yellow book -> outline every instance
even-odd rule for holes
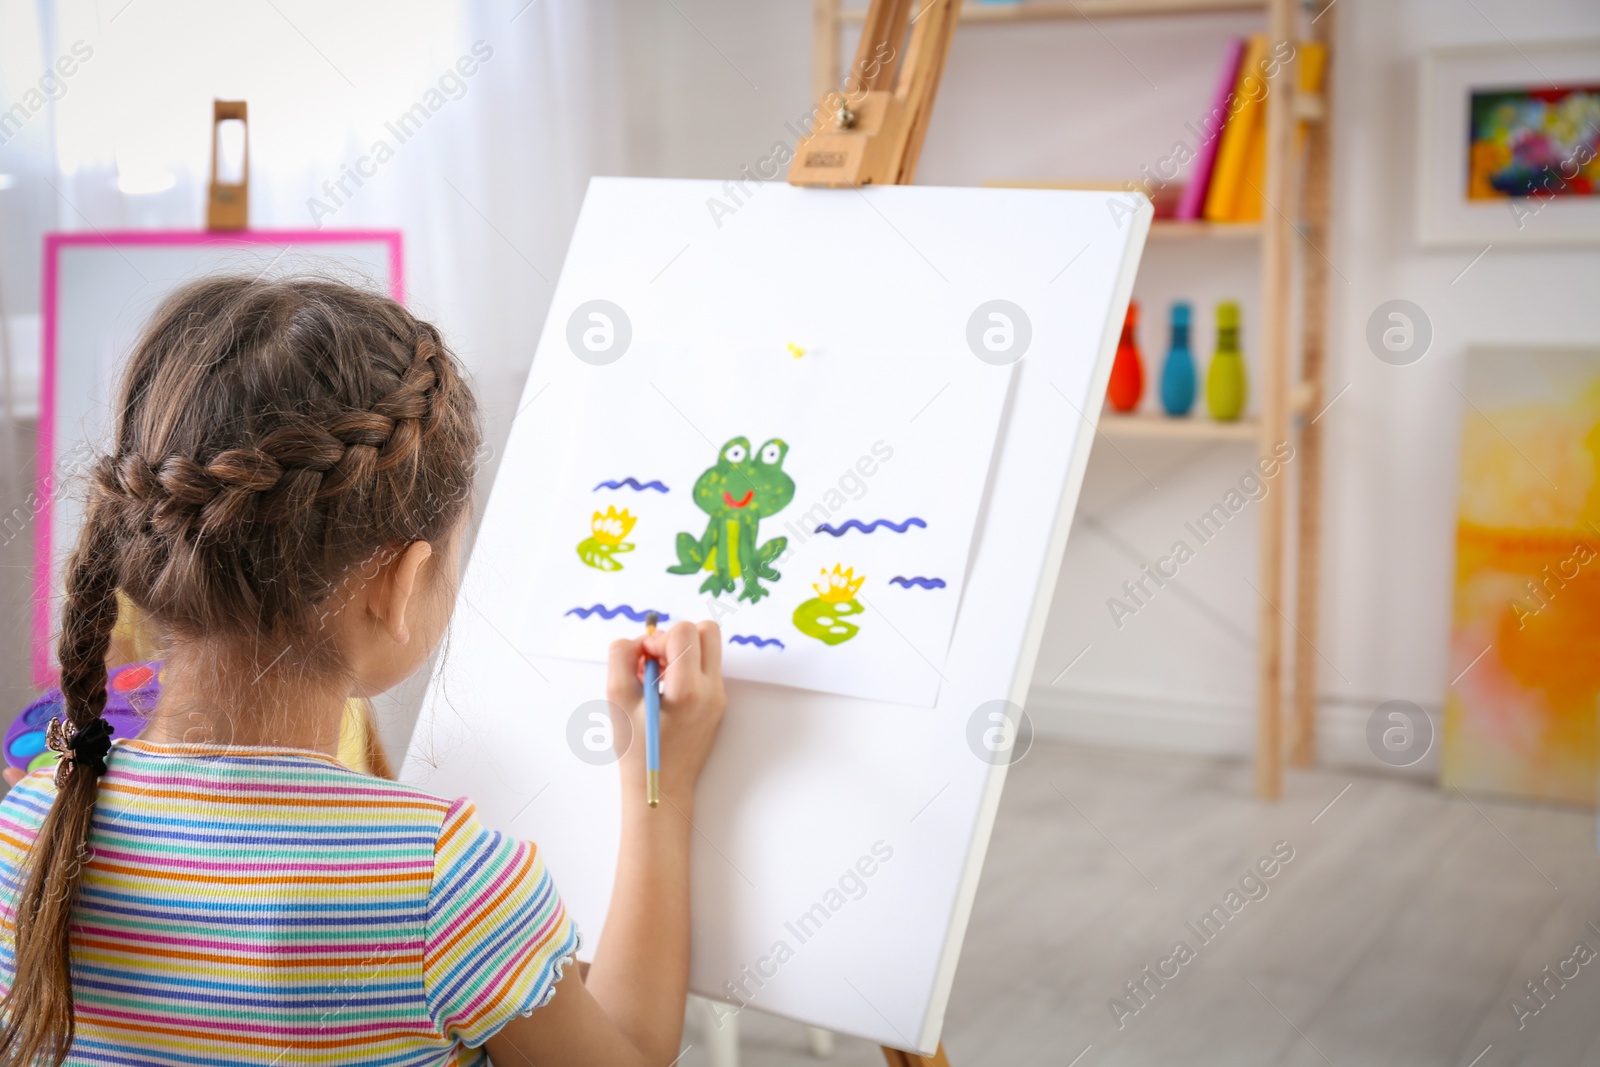
[[[1257,122],[1252,132],[1245,159],[1240,186],[1236,194],[1230,221],[1239,222],[1255,222],[1261,220],[1265,184],[1266,122]]]
[[[1243,173],[1248,180],[1241,183],[1234,205],[1232,222],[1258,222],[1263,214],[1263,192],[1265,184],[1266,126],[1265,121],[1257,121],[1252,132]],[[1318,41],[1300,43],[1297,49],[1298,67],[1297,82],[1300,92],[1312,95],[1321,91],[1326,68],[1327,48]],[[1298,159],[1303,149],[1305,137],[1305,123],[1296,123],[1293,159]]]
[[[1299,72],[1298,83],[1302,92],[1315,93],[1321,90],[1326,68],[1327,56],[1327,48],[1323,43],[1315,41],[1305,41],[1298,45]]]
[[[1315,41],[1307,41],[1298,45],[1298,71],[1297,84],[1301,93],[1307,95],[1319,94],[1323,89],[1328,55],[1326,45]],[[1306,122],[1296,123],[1295,144],[1295,157],[1299,158],[1306,136]]]
[[[1262,108],[1258,98],[1264,97],[1265,83],[1261,68],[1269,50],[1266,35],[1251,35],[1235,84],[1233,105],[1238,107],[1225,124],[1205,207],[1205,219],[1212,221],[1231,221],[1245,170],[1252,132],[1258,124]]]

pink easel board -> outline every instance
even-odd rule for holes
[[[72,490],[84,471],[86,458],[109,442],[114,420],[112,407],[122,364],[152,311],[175,287],[200,276],[221,272],[281,275],[311,272],[370,287],[404,300],[402,237],[398,230],[228,231],[125,231],[46,234],[43,245],[41,382],[35,496],[34,604],[31,631],[33,682],[43,687],[54,678],[53,647],[65,564],[81,521],[81,501]]]

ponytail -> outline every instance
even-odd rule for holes
[[[37,1062],[60,1067],[70,1051],[75,1031],[74,1002],[71,980],[71,923],[79,892],[83,867],[89,860],[88,842],[100,774],[104,773],[109,734],[102,715],[107,696],[105,659],[117,616],[118,537],[100,486],[96,483],[84,529],[68,567],[62,634],[58,648],[66,724],[52,724],[52,744],[61,754],[56,773],[56,795],[30,849],[22,892],[15,904],[15,974],[3,1006],[4,1026],[0,1033],[0,1067],[33,1067]]]

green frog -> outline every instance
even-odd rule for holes
[[[688,532],[678,534],[676,546],[680,564],[668,568],[669,573],[690,575],[703,570],[711,572],[699,590],[716,596],[735,591],[737,578],[744,582],[738,599],[756,603],[770,592],[759,584],[761,578],[773,583],[782,576],[771,564],[786,550],[787,537],[777,537],[757,546],[758,521],[782,510],[792,501],[796,487],[791,477],[781,468],[789,447],[780,439],[769,440],[753,452],[746,437],[737,437],[723,444],[717,464],[702,472],[692,492],[696,505],[711,517],[705,531],[698,540]]]

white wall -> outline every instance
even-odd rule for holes
[[[1423,252],[1412,239],[1418,60],[1429,47],[1600,35],[1600,6],[1589,0],[1404,0],[1339,0],[1340,44],[1336,54],[1336,222],[1326,254],[1334,265],[1329,395],[1351,388],[1325,415],[1328,449],[1321,686],[1327,755],[1364,764],[1360,729],[1378,702],[1403,697],[1436,712],[1452,670],[1446,661],[1460,399],[1454,389],[1468,344],[1600,342],[1593,292],[1600,279],[1600,250],[1494,250],[1452,284],[1478,250]],[[1045,732],[1163,747],[1246,754],[1252,742],[1257,608],[1254,515],[1243,513],[1119,630],[1105,603],[1185,532],[1182,525],[1221,498],[1254,459],[1248,444],[1098,443],[1052,610],[1029,710]],[[1163,158],[1207,104],[1224,40],[1260,24],[1249,15],[964,27],[957,34],[918,178],[927,184],[972,184],[995,178],[1119,179]],[[783,124],[809,107],[809,5],[800,0],[738,4],[638,2],[629,6],[631,163],[635,173],[725,177],[794,136]],[[1149,246],[1136,293],[1146,311],[1140,339],[1152,379],[1166,346],[1165,309],[1177,297],[1196,302],[1198,353],[1208,356],[1215,300],[1243,299],[1247,355],[1255,355],[1258,280],[1254,244],[1166,242]],[[1409,368],[1383,365],[1363,345],[1364,323],[1377,304],[1396,297],[1420,303],[1434,323],[1435,339],[1427,358]]]

